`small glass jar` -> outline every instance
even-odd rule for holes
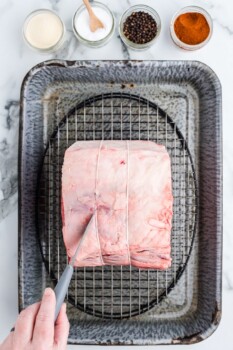
[[[119,26],[119,33],[122,40],[128,47],[134,50],[145,50],[151,47],[159,37],[161,30],[161,21],[160,17],[156,11],[152,8],[148,6],[144,5],[136,5],[129,8],[129,9],[124,12],[120,19]],[[152,17],[155,21],[157,26],[157,32],[154,38],[150,41],[144,44],[138,44],[131,41],[125,36],[123,30],[124,24],[127,18],[134,12],[138,12],[140,11],[145,12],[152,16]]]
[[[73,31],[78,40],[83,44],[89,47],[91,47],[96,48],[101,47],[108,43],[109,41],[112,37],[114,33],[115,27],[115,19],[113,14],[107,6],[99,2],[95,1],[91,5],[94,11],[95,9],[96,8],[100,8],[106,11],[111,18],[112,20],[112,25],[110,30],[108,34],[103,38],[99,40],[89,40],[89,39],[82,36],[78,31],[75,24],[78,18],[82,12],[86,10],[86,6],[82,5],[78,8],[73,17],[72,23]]]
[[[199,49],[206,45],[208,43],[212,36],[213,30],[213,22],[211,17],[207,11],[197,6],[187,6],[176,12],[172,19],[170,26],[170,30],[171,36],[175,44],[179,47],[183,49],[191,51]],[[202,14],[205,18],[209,26],[210,30],[208,37],[202,42],[196,45],[193,45],[187,44],[180,40],[177,36],[174,29],[174,25],[177,18],[181,15],[188,13],[197,13]]]
[[[27,16],[24,23],[23,28],[23,36],[25,41],[29,47],[41,53],[52,53],[60,49],[63,44],[65,40],[65,25],[61,19],[55,12],[48,9],[40,9],[34,11]],[[50,40],[48,40],[48,32],[46,32],[46,27],[51,28],[51,20],[55,21],[54,22],[54,32],[50,32]]]

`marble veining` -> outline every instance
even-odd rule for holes
[[[121,47],[123,56],[125,60],[130,60],[130,55],[129,50],[127,46],[128,45],[124,45],[126,44],[122,41],[120,39],[120,35],[118,35],[118,39],[119,39],[121,43]]]
[[[220,27],[226,31],[227,31],[227,32],[231,37],[233,34],[233,28],[232,28],[227,25],[223,24],[220,20],[216,18],[215,20],[214,18],[214,22],[216,22]]]
[[[8,214],[12,212],[17,204],[17,189],[18,183],[17,181],[18,177],[17,160],[18,158],[16,149],[18,142],[18,132],[19,110],[19,105],[18,101],[10,100],[6,102],[4,114],[3,116],[5,132],[6,135],[0,139],[0,162],[1,166],[0,171],[0,220],[5,218]]]
[[[59,5],[61,1],[62,0],[49,0],[49,1],[51,5],[51,7],[53,10],[58,12],[59,10]]]
[[[72,29],[67,29],[66,37],[65,42],[62,48],[58,52],[53,55],[53,57],[57,59],[59,58],[66,59],[67,56],[70,57],[73,55],[76,49],[77,40],[76,39],[74,36]]]

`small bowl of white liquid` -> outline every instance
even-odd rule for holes
[[[115,21],[114,17],[112,13],[107,6],[101,3],[95,1],[91,5],[93,10],[95,14],[100,20],[103,23],[104,27],[93,32],[90,29],[90,21],[88,12],[85,5],[80,6],[74,15],[72,24],[74,33],[78,40],[85,45],[91,47],[99,47],[105,45],[111,38],[114,32],[115,26]]]
[[[57,50],[61,47],[64,42],[65,34],[65,27],[63,22],[59,16],[54,12],[48,9],[41,9],[32,12],[26,19],[24,23],[23,30],[23,35],[26,42],[31,48],[42,53],[49,53],[53,52]]]

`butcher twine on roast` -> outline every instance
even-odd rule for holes
[[[170,158],[164,146],[148,141],[117,141],[79,141],[73,144],[65,153],[62,175],[62,206],[63,236],[69,258],[73,256],[89,220],[93,216],[80,248],[78,256],[75,262],[75,266],[128,265],[135,266],[139,268],[158,269],[166,269],[171,266],[171,246],[170,242],[173,200],[172,191]]]

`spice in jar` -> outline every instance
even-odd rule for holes
[[[138,11],[136,12],[131,12],[133,13],[129,16],[128,16],[123,25],[123,32],[126,38],[132,42],[136,44],[145,44],[153,40],[155,37],[157,33],[157,24],[153,17],[148,13],[143,11]]]
[[[179,15],[178,17],[175,21],[174,26],[174,30],[176,35],[179,40],[186,44],[191,45],[197,45],[205,41],[208,37],[210,33],[210,27],[204,15],[200,13],[196,12],[189,12]]]

